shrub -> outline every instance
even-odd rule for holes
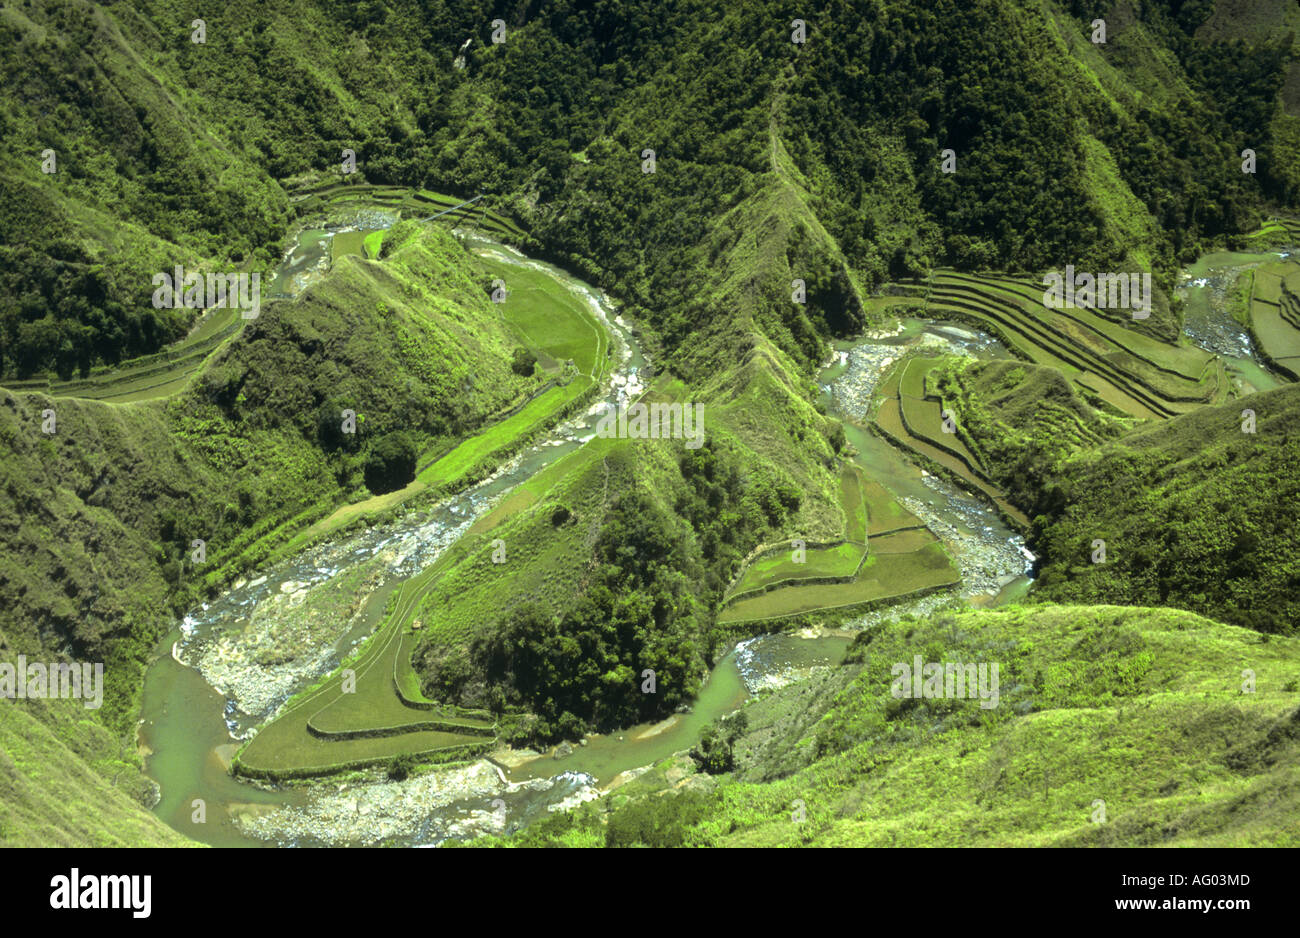
[[[365,483],[372,493],[380,494],[401,488],[414,479],[418,452],[414,442],[408,433],[399,431],[383,436],[372,447],[365,463]]]
[[[527,349],[521,347],[514,350],[511,367],[514,372],[524,377],[531,376],[534,372],[537,359],[535,355]]]
[[[402,781],[409,777],[416,767],[416,760],[414,755],[410,753],[402,753],[393,757],[388,764],[387,773],[389,780]]]

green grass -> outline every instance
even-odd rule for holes
[[[833,547],[806,550],[806,560],[795,562],[791,549],[784,549],[779,553],[756,560],[748,566],[744,575],[736,586],[732,596],[741,596],[752,590],[772,587],[777,584],[806,579],[830,577],[848,577],[855,573],[864,556],[865,546],[861,543],[846,542]]]
[[[866,647],[863,669],[845,688],[816,727],[812,750],[825,755],[785,781],[765,785],[742,782],[725,792],[725,810],[706,831],[732,846],[808,842],[823,845],[997,845],[1300,844],[1300,833],[1292,822],[1300,794],[1293,785],[1297,758],[1295,715],[1300,696],[1283,688],[1296,677],[1295,641],[1263,646],[1253,633],[1174,611],[1107,607],[1024,607],[989,613],[966,613],[892,625]],[[889,693],[891,662],[908,660],[916,652],[928,661],[1001,661],[999,707],[983,712],[971,701],[893,700]],[[800,831],[778,806],[797,796],[805,799],[810,822]],[[1255,671],[1257,692],[1243,695],[1241,671]],[[1106,823],[1092,823],[1097,799],[1106,802]]]
[[[363,249],[363,244],[369,232],[362,230],[351,230],[337,233],[331,238],[331,256],[333,261],[345,256],[367,257]]]
[[[567,385],[552,387],[531,401],[519,412],[494,424],[485,432],[466,439],[451,450],[422,469],[418,475],[418,481],[428,486],[450,487],[466,477],[468,473],[515,443],[550,423],[561,408],[582,396],[592,385],[591,379],[578,376]]]
[[[871,523],[870,504],[866,491],[867,483],[860,469],[852,463],[848,463],[840,472],[840,503],[845,515],[845,540],[855,543],[865,543]],[[891,503],[898,508],[897,503],[890,499]],[[878,498],[873,491],[872,495]]]
[[[1300,303],[1296,298],[1300,293],[1300,266],[1293,258],[1268,262],[1255,270],[1249,302],[1250,327],[1262,354],[1274,367],[1294,380],[1300,380]]]
[[[580,398],[607,373],[608,335],[593,313],[560,281],[544,271],[503,264],[484,257],[479,260],[491,277],[499,277],[507,282],[507,300],[496,307],[522,342],[541,357],[560,363],[572,360],[578,372],[564,385],[551,387],[525,405],[522,409],[461,443],[420,469],[417,480],[428,486],[453,486],[477,467],[551,422],[557,413]]]
[[[606,332],[584,301],[546,271],[499,262],[489,257],[481,257],[479,261],[490,279],[501,279],[506,283],[507,297],[498,307],[523,344],[559,363],[572,360],[580,373],[594,375],[603,368],[608,339]]]
[[[871,537],[897,530],[922,526],[920,519],[899,504],[893,494],[876,482],[867,482],[862,488],[869,519],[868,533]]]
[[[725,599],[728,604],[744,601],[751,592],[793,587],[803,580],[811,580],[854,577],[867,554],[867,532],[870,521],[864,492],[865,480],[858,466],[848,463],[840,471],[839,499],[845,519],[842,542],[820,547],[804,547],[802,560],[796,561],[792,545],[788,544],[759,556],[748,564]],[[884,510],[889,503],[898,508],[892,497],[885,498],[873,492],[877,504]]]
[[[1300,693],[1296,692],[1300,639],[1277,639],[1265,644],[1251,631],[1169,609],[1040,605],[937,614],[885,624],[857,639],[844,666],[827,675],[763,695],[746,706],[748,729],[734,744],[738,768],[676,825],[675,835],[686,845],[730,847],[816,846],[893,847],[950,846],[1299,846]],[[998,706],[981,710],[978,699],[896,699],[891,692],[894,664],[922,661],[999,664]],[[664,799],[659,789],[587,804],[570,815],[545,820],[504,841],[512,846],[600,845],[623,814]],[[1255,676],[1254,692],[1243,692],[1243,670]]]
[[[193,843],[171,829],[140,804],[145,792],[137,765],[123,761],[122,745],[102,726],[91,720],[81,700],[50,700],[19,703],[0,699],[0,801],[5,805],[0,817],[0,847],[96,847],[185,846]]]
[[[902,532],[872,539],[867,557],[852,582],[786,587],[736,601],[721,612],[718,618],[719,624],[785,618],[822,610],[833,610],[891,600],[955,585],[960,578],[942,545],[927,532]],[[921,538],[927,541],[922,548],[900,553],[888,552],[889,539],[894,537]]]

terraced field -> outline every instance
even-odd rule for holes
[[[351,203],[361,203],[381,206],[398,211],[402,217],[422,219],[437,216],[442,220],[455,224],[467,224],[481,229],[502,240],[518,243],[526,238],[526,232],[503,215],[490,210],[484,198],[470,205],[462,205],[468,200],[427,190],[399,187],[330,181],[290,191],[289,199],[299,216],[327,212]]]
[[[845,539],[838,543],[807,549],[805,559],[796,563],[789,543],[752,558],[727,596],[718,622],[725,623],[778,619],[824,609],[863,605],[925,592],[955,584],[959,578],[941,544],[878,483],[867,482],[858,466],[849,464],[841,472],[841,503],[846,515]]]
[[[12,391],[41,393],[51,397],[70,397],[118,403],[128,403],[170,396],[182,389],[213,352],[242,329],[245,322],[238,308],[214,308],[205,313],[185,339],[159,352],[116,365],[94,369],[88,377],[66,381],[47,378],[9,381],[4,385]]]
[[[340,257],[349,255],[358,256],[368,259],[377,259],[385,232],[382,228],[374,231],[357,230],[340,232],[334,235],[331,244],[331,258],[336,259]]]
[[[1026,360],[1059,369],[1093,398],[1100,398],[1126,414],[1142,418],[1163,418],[1225,400],[1231,389],[1221,359],[1191,345],[1169,345],[1084,309],[1051,309],[1042,304],[1042,284],[1000,275],[971,275],[941,270],[928,282],[927,315],[965,320],[997,336],[1014,354]]]
[[[1276,244],[1283,244],[1292,245],[1300,243],[1300,219],[1284,218],[1275,218],[1266,223],[1259,229],[1245,236],[1246,244],[1255,244],[1261,247]]]
[[[1300,380],[1300,264],[1292,257],[1264,264],[1254,270],[1249,305],[1251,330],[1262,353],[1272,366],[1293,380]]]
[[[409,664],[410,648],[420,625],[413,618],[420,597],[441,569],[437,562],[421,574],[401,584],[389,622],[368,641],[357,656],[315,688],[301,694],[243,747],[232,765],[236,774],[267,779],[316,776],[385,762],[400,753],[411,753],[424,760],[437,761],[468,758],[489,748],[495,742],[495,726],[489,714],[447,710],[421,696]],[[344,691],[344,681],[348,670],[355,673],[355,690]]]
[[[896,366],[881,386],[882,401],[874,425],[897,445],[913,452],[958,478],[993,501],[1004,515],[1023,528],[1029,527],[1029,518],[1005,499],[1003,491],[989,478],[986,468],[957,434],[944,433],[942,429],[942,401],[929,397],[924,378],[935,363],[934,359],[911,358]]]
[[[954,432],[944,432],[943,401],[927,393],[926,378],[929,372],[937,363],[937,359],[913,358],[906,362],[900,375],[898,398],[901,420],[908,433],[949,454],[957,462],[949,466],[963,476],[996,488],[979,459],[970,450],[959,434],[961,429],[953,424]]]
[[[855,577],[850,582],[791,586],[773,590],[734,602],[721,612],[718,618],[719,624],[755,621],[770,621],[817,611],[858,607],[915,596],[956,585],[961,579],[940,542],[927,532],[900,532],[873,539],[867,557]],[[891,539],[905,538],[907,548],[920,536],[926,543],[918,549],[895,549]]]
[[[353,690],[345,693],[343,669],[292,701],[241,750],[233,771],[255,777],[308,777],[382,763],[404,752],[429,762],[470,758],[495,745],[495,725],[489,714],[445,707],[423,697],[410,661],[414,644],[427,630],[450,635],[458,624],[436,621],[452,603],[438,601],[439,582],[449,569],[486,545],[486,534],[547,494],[570,474],[598,466],[615,440],[595,439],[532,476],[477,522],[465,536],[427,569],[400,585],[382,625],[345,667],[356,675]],[[554,420],[556,410],[604,378],[609,368],[609,335],[590,309],[557,278],[544,270],[488,261],[489,270],[508,280],[510,293],[500,310],[526,343],[569,383],[554,385],[513,414],[489,426],[430,463],[407,489],[339,510],[312,529],[317,534],[364,513],[372,502],[378,511],[409,494],[436,485],[458,486],[471,470],[533,430]],[[497,599],[498,568],[490,564],[480,573],[487,606]],[[475,591],[462,583],[457,602],[480,613]],[[547,549],[562,550],[568,538],[583,538],[576,526],[562,537],[549,536]],[[512,550],[541,557],[526,540],[512,539]]]
[[[870,538],[896,531],[925,527],[920,519],[901,505],[890,492],[879,483],[872,481],[867,481],[862,489],[869,519],[867,533]]]

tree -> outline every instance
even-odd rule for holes
[[[535,355],[526,348],[521,347],[514,350],[511,367],[514,372],[524,377],[528,377],[533,374],[537,360]]]
[[[406,431],[397,431],[380,438],[371,448],[365,464],[365,483],[372,493],[380,494],[401,488],[414,479],[418,452],[414,442]]]

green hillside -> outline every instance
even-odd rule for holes
[[[737,769],[711,792],[613,796],[534,826],[505,843],[514,846],[698,845],[705,846],[1297,846],[1295,775],[1300,754],[1300,669],[1295,638],[1264,641],[1254,632],[1168,609],[1045,605],[937,615],[924,621],[907,618],[861,636],[839,668],[818,681],[771,692],[744,707],[748,728],[733,741]],[[997,707],[981,709],[980,700],[894,698],[891,667],[918,656],[926,662],[1000,663]],[[1254,672],[1250,692],[1242,671]]]
[[[1259,631],[1292,634],[1297,620],[1297,557],[1292,547],[1300,528],[1295,502],[1300,445],[1289,427],[1300,417],[1300,388],[1292,385],[1160,421],[1132,425],[1089,407],[1053,369],[1001,362],[982,364],[952,361],[940,382],[966,438],[975,442],[1010,499],[1034,518],[1030,546],[1042,556],[1035,596],[1062,602],[1117,602],[1189,609]],[[1098,540],[1105,543],[1105,560],[1094,559]]]
[[[422,450],[444,448],[537,388],[545,379],[515,375],[510,363],[518,343],[483,292],[475,263],[449,235],[436,229],[416,234],[383,264],[345,259],[327,279],[295,300],[273,306],[216,356],[185,392],[167,399],[123,405],[4,392],[0,432],[5,442],[4,550],[7,557],[0,628],[7,657],[24,653],[34,661],[75,657],[106,662],[103,709],[54,730],[76,750],[85,734],[108,732],[126,739],[133,729],[146,657],[177,616],[197,600],[282,551],[293,535],[344,502],[367,499],[366,471],[376,447],[394,433],[412,436]],[[343,408],[357,412],[357,433],[341,433]],[[191,540],[206,541],[206,563],[193,563]],[[56,433],[41,433],[43,410],[57,414]],[[123,760],[134,774],[140,761],[125,741]]]
[[[1078,0],[827,0],[799,13],[774,0],[527,4],[478,0],[236,0],[202,12],[176,0],[37,0],[0,9],[0,129],[12,156],[0,204],[0,651],[106,662],[105,707],[88,716],[5,702],[3,842],[172,843],[152,815],[134,738],[146,662],[179,615],[238,579],[323,538],[465,489],[587,404],[611,372],[611,340],[593,312],[544,272],[476,258],[451,231],[476,228],[607,291],[645,354],[641,401],[704,405],[702,448],[593,438],[525,480],[401,590],[357,659],[370,677],[356,700],[341,700],[337,674],[322,678],[240,753],[246,774],[308,774],[419,753],[461,758],[495,741],[539,746],[667,718],[692,701],[723,649],[775,626],[838,625],[887,601],[953,591],[960,558],[862,460],[816,384],[833,343],[913,315],[990,332],[1017,362],[907,353],[880,378],[864,424],[908,460],[994,506],[1040,559],[1028,605],[998,612],[949,612],[863,634],[852,662],[807,687],[815,706],[794,718],[798,686],[752,704],[736,773],[712,795],[684,795],[673,836],[690,843],[1292,843],[1294,628],[1300,616],[1295,385],[1238,400],[1223,358],[1185,339],[1179,271],[1210,250],[1295,246],[1300,196],[1300,8],[1283,0],[1170,0],[1106,5],[1107,43],[1088,41],[1096,5]],[[305,227],[321,238],[346,215],[327,268],[295,299],[266,297],[259,318],[152,306],[152,274],[176,267],[272,275]],[[915,648],[1006,655],[1008,693],[995,716],[889,705],[876,664]],[[1279,381],[1296,377],[1300,312],[1293,260],[1275,259],[1236,288],[1240,319]],[[1040,276],[1064,268],[1153,274],[1152,317],[1042,306]],[[523,842],[604,843],[603,804],[540,824]],[[797,539],[815,546],[807,570],[771,550]],[[1256,696],[1233,696],[1244,666],[1262,675]],[[1113,806],[1108,826],[1087,823],[1090,795]],[[660,692],[629,694],[643,668],[656,671]],[[1123,775],[1120,755],[1160,767],[1142,778]],[[1098,719],[1121,754],[1097,751]],[[488,297],[498,277],[511,292],[503,308]],[[793,16],[805,20],[806,43],[791,42]],[[788,826],[795,797],[811,820]]]

